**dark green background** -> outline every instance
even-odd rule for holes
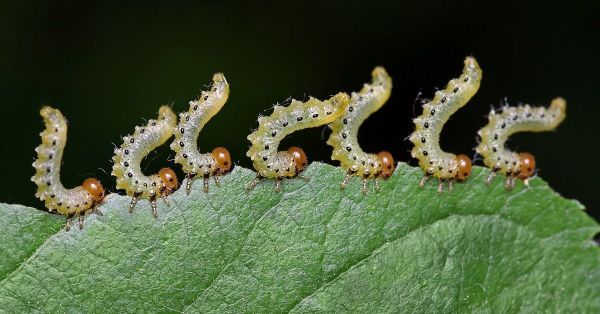
[[[188,110],[187,102],[196,97],[215,71],[223,71],[231,85],[231,95],[225,107],[202,132],[199,143],[204,152],[218,145],[228,146],[237,163],[249,168],[251,164],[245,155],[248,145],[246,137],[256,125],[257,115],[290,96],[302,99],[309,95],[325,98],[339,91],[353,92],[369,80],[372,67],[383,64],[394,79],[394,89],[388,104],[361,127],[360,142],[367,151],[390,150],[397,160],[416,163],[409,155],[411,144],[405,140],[412,130],[411,119],[421,111],[413,106],[419,90],[427,98],[461,72],[463,57],[473,54],[485,71],[480,91],[445,127],[441,145],[449,151],[473,154],[477,130],[485,124],[487,111],[506,96],[513,105],[520,101],[546,105],[556,95],[568,100],[568,118],[555,133],[516,135],[509,145],[535,153],[542,177],[564,196],[581,200],[596,217],[600,216],[599,186],[600,122],[598,1],[569,1],[563,5],[517,1],[482,7],[479,1],[467,2],[427,3],[423,1],[391,2],[347,2],[275,4],[174,3],[115,4],[111,2],[91,4],[47,1],[0,5],[0,70],[0,102],[2,110],[0,153],[0,201],[43,207],[34,197],[35,186],[28,180],[34,171],[31,164],[43,125],[37,111],[46,103],[60,108],[71,123],[61,178],[67,186],[77,185],[88,175],[98,176],[107,187],[114,190],[114,180],[109,176],[113,144],[121,145],[121,136],[132,132],[134,126],[155,115],[160,104],[171,103],[176,111]],[[303,146],[311,160],[329,161],[331,150],[322,138],[323,128],[296,133],[283,143]],[[156,158],[148,163],[148,172],[164,166],[170,151],[162,148]]]

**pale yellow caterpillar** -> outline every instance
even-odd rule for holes
[[[111,174],[117,178],[116,185],[117,189],[125,190],[128,195],[132,196],[130,207],[130,213],[134,208],[139,198],[150,200],[153,216],[157,217],[156,198],[163,197],[173,192],[178,186],[178,181],[176,175],[172,169],[168,168],[163,168],[156,174],[149,176],[144,175],[141,169],[141,163],[144,157],[157,147],[165,143],[172,135],[177,122],[177,117],[169,106],[162,106],[159,110],[158,120],[149,120],[146,126],[136,126],[134,134],[130,135],[124,137],[122,146],[115,150],[113,158],[114,166]]]
[[[186,191],[189,193],[193,179],[200,174],[204,179],[204,191],[208,193],[208,177],[213,176],[217,185],[219,185],[219,176],[224,174],[230,170],[232,165],[230,155],[226,148],[220,147],[213,149],[211,153],[199,153],[197,145],[197,140],[200,132],[204,126],[223,106],[228,99],[229,91],[229,86],[223,74],[218,73],[213,76],[213,81],[208,91],[203,91],[198,100],[191,101],[189,111],[179,114],[179,122],[174,131],[175,139],[171,144],[171,149],[176,152],[175,162],[181,164],[183,170],[187,175]]]
[[[464,181],[470,176],[471,164],[470,158],[464,155],[457,155],[443,151],[440,146],[439,139],[443,127],[453,113],[465,105],[478,90],[483,73],[474,57],[467,57],[464,62],[463,72],[459,78],[451,80],[444,90],[436,91],[434,99],[423,105],[423,111],[421,115],[413,120],[416,128],[409,138],[414,145],[411,155],[419,160],[419,166],[426,172],[419,186],[423,186],[426,180],[431,176],[437,177],[439,181],[438,191],[443,192],[442,180],[448,180],[451,188],[452,180]]]
[[[387,178],[393,173],[395,166],[393,158],[389,152],[383,151],[376,154],[365,153],[359,145],[357,135],[360,125],[373,113],[380,109],[386,102],[390,96],[392,87],[392,80],[383,67],[376,67],[372,72],[372,84],[365,84],[360,92],[353,92],[349,103],[342,116],[333,121],[330,125],[332,132],[327,142],[333,148],[332,159],[340,161],[340,166],[348,172],[341,184],[342,188],[346,185],[353,176],[363,177],[362,190],[365,195],[368,190],[367,179],[375,179],[376,189],[380,188],[376,178]]]
[[[551,103],[549,108],[539,107],[532,107],[528,105],[514,107],[504,106],[499,114],[493,109],[488,116],[489,122],[486,126],[479,130],[478,134],[481,140],[476,150],[483,158],[484,164],[493,170],[485,181],[490,184],[497,172],[506,175],[505,188],[513,189],[515,177],[521,179],[528,185],[528,179],[535,174],[535,157],[529,153],[519,153],[511,151],[505,148],[506,141],[512,134],[520,132],[539,132],[550,131],[556,128],[566,117],[566,101],[562,98],[554,98]]]
[[[272,178],[276,180],[275,190],[280,190],[281,178],[289,178],[297,176],[307,165],[307,157],[302,149],[294,146],[285,151],[278,151],[279,142],[288,135],[299,130],[320,126],[330,123],[344,113],[350,97],[344,93],[339,93],[324,102],[312,97],[305,103],[294,99],[288,107],[275,106],[272,115],[258,118],[259,128],[247,137],[251,144],[247,154],[253,162],[254,167],[257,171],[257,178],[250,183],[247,189],[252,189],[263,178]]]
[[[87,178],[82,185],[71,189],[66,189],[62,184],[60,178],[60,170],[64,148],[67,140],[67,121],[59,110],[46,106],[40,110],[40,115],[43,117],[46,129],[40,133],[42,142],[35,150],[38,156],[33,165],[37,173],[30,179],[37,185],[36,197],[43,201],[50,212],[55,211],[67,217],[66,230],[70,229],[71,221],[73,216],[78,216],[79,227],[83,228],[84,215],[91,211],[101,214],[96,207],[104,200],[105,192],[100,182],[93,178]]]

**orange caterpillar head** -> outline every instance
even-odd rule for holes
[[[393,173],[395,169],[395,163],[393,157],[389,152],[385,151],[380,151],[377,155],[382,167],[382,169],[380,175],[382,178],[386,178],[390,177]]]
[[[212,150],[211,154],[217,165],[219,174],[220,173],[224,173],[228,172],[231,168],[232,164],[230,155],[227,149],[223,147],[217,147]]]
[[[456,158],[458,165],[458,171],[456,177],[455,177],[457,181],[462,181],[467,180],[471,173],[471,160],[468,156],[461,154],[456,156]]]
[[[523,180],[527,179],[532,176],[534,175],[536,165],[535,158],[532,154],[528,153],[520,153],[519,156],[521,164],[521,166],[518,174],[518,178]]]
[[[288,148],[287,152],[291,155],[294,161],[296,168],[296,172],[298,173],[305,169],[307,165],[307,161],[308,161],[307,157],[303,150],[300,147],[294,146]]]
[[[105,194],[105,192],[101,182],[94,178],[88,178],[86,179],[85,179],[82,185],[83,189],[87,191],[91,196],[94,202],[97,203],[101,203],[104,198]]]
[[[168,168],[163,168],[159,170],[158,174],[160,178],[163,182],[165,188],[171,192],[178,188],[178,184],[179,186],[177,177],[175,173],[172,169]]]

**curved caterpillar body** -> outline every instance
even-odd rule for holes
[[[277,151],[280,141],[287,135],[299,130],[320,126],[330,123],[343,114],[350,97],[344,93],[339,93],[324,102],[312,97],[305,103],[293,99],[289,107],[275,106],[272,115],[258,118],[259,128],[247,137],[252,144],[247,153],[253,162],[254,167],[257,171],[257,178],[249,184],[249,188],[253,188],[262,178],[276,178],[276,190],[280,190],[280,180],[297,176],[307,165],[307,158],[302,149],[298,147],[291,147],[286,151]]]
[[[554,98],[551,103],[549,108],[539,107],[532,107],[528,105],[513,107],[505,106],[499,114],[493,110],[489,114],[489,123],[477,132],[481,140],[476,150],[483,158],[484,164],[493,170],[485,181],[490,184],[496,173],[501,173],[507,176],[504,186],[509,189],[513,188],[515,177],[524,180],[526,185],[528,178],[534,175],[535,169],[535,157],[528,153],[519,153],[511,151],[505,148],[505,143],[512,134],[519,132],[540,132],[553,130],[566,118],[566,101],[562,98]]]
[[[390,97],[393,82],[383,67],[376,67],[372,72],[372,84],[364,84],[362,91],[352,93],[351,99],[343,114],[330,125],[332,132],[327,142],[333,148],[332,159],[340,161],[341,167],[347,170],[348,174],[341,185],[342,189],[353,176],[363,177],[363,193],[367,194],[367,179],[387,178],[392,174],[395,168],[394,160],[390,153],[383,151],[377,154],[370,154],[363,151],[358,143],[357,135],[360,125],[374,112],[380,109]],[[375,179],[376,188],[379,182]]]
[[[156,174],[149,176],[144,175],[141,169],[141,163],[144,157],[157,147],[165,143],[172,135],[177,122],[177,117],[169,106],[162,106],[159,110],[158,120],[149,120],[146,126],[136,126],[134,134],[123,137],[124,141],[120,148],[116,149],[112,158],[114,163],[112,172],[111,174],[117,178],[116,185],[117,189],[125,190],[128,195],[132,196],[132,200],[130,206],[130,211],[132,211],[139,198],[149,199],[151,203],[153,216],[157,217],[156,202],[157,197],[165,197],[176,189],[178,185],[177,178],[173,170],[167,168],[163,168]]]
[[[204,126],[223,106],[228,99],[229,91],[229,86],[223,74],[218,73],[213,76],[213,81],[209,90],[202,92],[198,100],[191,101],[189,111],[179,114],[179,122],[174,131],[175,139],[171,144],[171,149],[176,152],[175,162],[181,164],[183,170],[187,175],[187,179],[186,189],[189,194],[192,182],[195,176],[200,175],[204,177],[204,191],[208,192],[208,177],[214,176],[216,185],[219,185],[218,176],[224,174],[230,170],[232,165],[229,153],[224,147],[217,147],[210,153],[199,153],[197,146],[197,140],[200,132]]]
[[[439,144],[441,130],[452,114],[465,105],[478,90],[483,73],[474,57],[467,57],[464,62],[463,72],[459,78],[451,80],[444,90],[436,91],[434,99],[423,105],[423,113],[413,120],[416,128],[409,138],[414,145],[411,155],[419,160],[419,166],[424,170],[425,176],[419,185],[423,186],[426,179],[431,175],[441,180],[437,191],[442,192],[442,180],[450,180],[450,185],[454,179],[461,181],[467,179],[470,174],[471,166],[471,159],[464,155],[456,155],[443,151]]]
[[[90,211],[100,212],[96,210],[96,206],[100,204],[105,196],[105,192],[99,181],[93,178],[86,179],[81,186],[70,189],[65,189],[60,180],[60,169],[63,151],[67,140],[67,121],[59,110],[46,106],[40,110],[40,114],[43,118],[46,128],[40,135],[43,142],[35,150],[39,156],[32,165],[36,169],[36,173],[31,179],[37,186],[36,197],[43,201],[50,212],[55,211],[67,217],[66,229],[69,230],[72,216],[79,216],[79,227],[83,228],[83,216]]]

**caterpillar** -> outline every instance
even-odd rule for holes
[[[330,124],[332,131],[327,143],[333,147],[332,160],[340,160],[341,167],[348,172],[341,184],[343,189],[353,176],[363,177],[362,190],[363,194],[368,194],[368,179],[374,179],[377,191],[380,187],[377,178],[386,178],[392,175],[395,168],[394,159],[388,151],[382,151],[377,154],[369,154],[364,152],[358,143],[357,133],[360,126],[372,113],[380,109],[390,97],[392,85],[392,80],[383,67],[376,67],[372,72],[372,84],[365,84],[360,92],[353,92],[343,115]]]
[[[219,176],[228,172],[232,166],[231,158],[227,149],[223,147],[217,147],[210,153],[199,153],[197,145],[197,140],[200,132],[204,126],[223,106],[228,99],[229,91],[229,86],[223,74],[218,73],[213,76],[212,83],[208,91],[203,91],[198,100],[190,101],[190,106],[187,112],[180,113],[179,118],[179,122],[174,131],[175,139],[171,144],[171,149],[176,152],[175,161],[181,165],[183,170],[187,175],[186,191],[189,194],[191,187],[194,178],[199,174],[204,177],[204,191],[208,193],[208,180],[210,176],[213,176],[216,185],[219,186]]]
[[[83,229],[84,216],[91,211],[101,215],[96,207],[103,201],[105,194],[102,184],[95,178],[86,178],[82,185],[71,189],[65,189],[60,180],[60,170],[63,152],[67,142],[67,121],[59,110],[45,105],[40,112],[45,124],[45,130],[40,133],[42,142],[35,150],[38,156],[32,164],[36,171],[35,175],[31,179],[37,186],[36,197],[43,201],[50,212],[55,211],[68,217],[64,228],[69,231],[73,216],[78,216],[79,229]]]
[[[257,171],[257,177],[247,186],[247,190],[253,189],[263,178],[270,178],[275,179],[275,190],[279,191],[281,187],[281,179],[296,177],[307,166],[307,156],[301,148],[293,146],[286,151],[277,151],[280,141],[287,135],[299,130],[325,125],[332,122],[342,114],[349,101],[349,96],[344,93],[339,93],[324,102],[312,97],[306,102],[291,99],[291,104],[287,107],[277,105],[273,108],[273,112],[270,116],[258,118],[259,128],[252,133],[246,138],[252,143],[246,155],[251,158],[254,167]]]
[[[532,154],[525,152],[519,153],[511,151],[505,148],[505,143],[512,134],[519,132],[537,132],[550,131],[556,128],[566,117],[566,103],[564,99],[559,97],[552,100],[549,108],[539,107],[533,107],[526,105],[515,107],[504,106],[499,113],[492,109],[488,117],[489,121],[487,125],[478,131],[480,142],[476,149],[477,153],[483,157],[484,164],[492,170],[486,180],[487,185],[491,183],[497,173],[506,174],[505,188],[510,189],[514,188],[515,178],[521,179],[528,186],[528,179],[535,174],[535,159]]]
[[[134,134],[123,137],[123,144],[114,151],[112,175],[117,178],[116,185],[117,189],[125,190],[132,198],[129,209],[131,213],[140,198],[150,200],[153,216],[157,218],[156,198],[163,197],[166,201],[166,196],[174,191],[178,186],[177,176],[171,168],[163,168],[156,174],[149,176],[144,175],[141,169],[141,162],[144,157],[157,147],[165,143],[172,135],[177,122],[177,117],[169,106],[160,106],[158,120],[150,119],[146,126],[136,126]]]
[[[443,192],[442,180],[448,180],[450,190],[454,180],[461,181],[465,180],[470,176],[471,168],[471,159],[465,155],[457,155],[442,151],[439,142],[441,130],[452,114],[465,105],[478,90],[483,73],[474,57],[467,57],[464,61],[463,72],[459,78],[450,80],[445,89],[436,92],[432,100],[423,105],[423,111],[421,115],[413,120],[416,128],[409,138],[414,145],[411,153],[412,157],[419,160],[419,165],[425,173],[419,184],[422,187],[430,176],[437,177],[439,181],[438,192]]]

